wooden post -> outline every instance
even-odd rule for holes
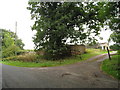
[[[111,59],[108,47],[107,48],[109,59],[110,61]]]

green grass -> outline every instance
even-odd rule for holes
[[[112,60],[106,59],[106,60],[102,62],[101,69],[108,74],[114,76],[112,77],[116,78],[120,80],[120,62],[119,58],[120,60],[120,55],[114,55],[113,57],[112,55]]]
[[[99,55],[104,53],[108,53],[107,52],[99,49],[87,49],[85,54],[83,54],[81,55],[82,59],[80,59],[80,55],[67,58],[62,60],[54,61],[45,60],[41,58],[39,61],[39,63],[34,62],[30,62],[16,61],[10,61],[12,60],[4,61],[0,61],[2,63],[8,65],[16,66],[23,67],[46,67],[59,66],[64,65],[71,64],[86,60],[94,56]]]

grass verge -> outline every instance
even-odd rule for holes
[[[5,61],[0,61],[2,63],[8,65],[16,66],[23,67],[46,67],[59,66],[64,65],[71,64],[86,60],[94,56],[106,53],[108,52],[98,49],[87,49],[85,54],[83,54],[80,56],[81,55],[71,57],[61,60],[55,61],[51,61],[45,60],[41,58],[40,60],[39,58],[39,62],[30,62],[16,61],[18,60],[14,61],[9,60]]]
[[[102,62],[101,69],[108,74],[114,77],[115,78],[120,80],[120,62],[119,58],[120,60],[120,55],[114,55],[113,57],[112,55],[112,60],[107,59]]]

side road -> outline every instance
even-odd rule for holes
[[[108,55],[106,54],[102,54],[89,59],[85,61],[84,61],[74,64],[62,66],[52,67],[40,67],[32,68],[18,67],[6,65],[3,64],[2,67],[2,75],[3,79],[2,84],[3,88],[118,88],[118,80],[115,79],[111,77],[106,74],[105,74],[100,70],[100,66],[101,62],[102,61],[107,58],[108,58]]]

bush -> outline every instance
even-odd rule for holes
[[[18,52],[17,50],[17,55],[21,55],[31,52],[28,50],[19,50]]]
[[[30,53],[28,53],[28,54],[16,56],[6,57],[8,58],[3,58],[2,61],[17,61],[30,62],[39,62],[40,58],[39,60],[40,57],[38,55]]]
[[[10,45],[12,46],[7,47],[9,48],[3,49],[2,54],[2,58],[11,57],[11,56],[15,56],[15,52],[16,53],[21,49],[19,47],[15,45]]]
[[[64,59],[66,57],[70,56],[70,48],[66,46],[62,46],[64,47],[54,48],[55,49],[48,48],[46,49],[43,57],[48,60],[53,60]]]
[[[24,50],[19,50],[17,53],[17,55],[25,54],[27,52]]]
[[[27,62],[37,62],[38,61],[37,56],[38,55],[34,54],[29,53],[24,55],[19,55],[18,58],[20,61]]]
[[[117,53],[120,54],[120,50],[118,50]]]
[[[18,61],[19,60],[17,56],[10,56],[12,57],[2,58],[2,61]]]
[[[112,46],[111,44],[110,49],[115,50],[120,50],[120,45],[116,44],[113,45]]]

